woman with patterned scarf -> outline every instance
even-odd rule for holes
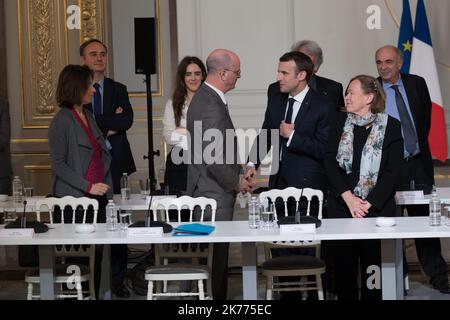
[[[402,163],[403,151],[403,143],[400,123],[385,113],[385,94],[382,87],[376,79],[370,76],[360,75],[351,80],[346,93],[346,113],[337,114],[334,125],[330,130],[329,146],[326,155],[325,164],[330,183],[330,189],[327,207],[329,218],[339,218],[360,219],[364,218],[395,215],[394,189]],[[357,274],[361,273],[361,300],[381,300],[381,275],[379,267],[381,261],[380,240],[335,241],[333,247],[336,287],[336,292],[339,300],[359,300]]]

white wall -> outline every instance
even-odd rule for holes
[[[397,44],[399,30],[394,18],[401,19],[402,1],[398,0],[258,0],[177,0],[178,20],[179,58],[192,53],[204,59],[213,48],[224,47],[235,51],[240,55],[242,62],[242,78],[238,83],[236,90],[229,94],[231,111],[236,127],[260,127],[263,118],[266,104],[266,91],[269,84],[275,80],[278,58],[288,51],[295,40],[312,39],[318,42],[324,50],[325,62],[318,74],[342,82],[345,88],[350,78],[363,72],[377,76],[373,53],[384,44]],[[450,26],[447,18],[450,14],[450,1],[425,1],[432,32],[437,58],[448,66],[438,65],[444,102],[447,112],[447,123],[450,123],[450,89],[450,44],[448,37]],[[370,5],[377,5],[381,10],[381,30],[368,30],[366,23],[369,16],[366,11]],[[411,0],[411,8],[414,22],[416,0]]]
[[[132,6],[128,1],[118,0],[111,0],[112,27],[113,57],[114,74],[115,80],[127,84],[129,93],[145,91],[145,84],[143,84],[144,76],[135,74],[135,57],[134,53],[135,43],[134,18],[140,18],[155,17],[155,0],[133,0]],[[158,91],[158,86],[157,75],[152,76],[152,91]]]

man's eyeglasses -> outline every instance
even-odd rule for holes
[[[224,69],[224,71],[228,71],[232,72],[238,77],[242,76],[241,75],[241,70],[236,71],[229,69]]]

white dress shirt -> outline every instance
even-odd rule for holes
[[[210,84],[206,82],[204,82],[204,83],[216,92],[219,96],[225,105],[228,106],[228,104],[224,93]]]
[[[103,77],[100,81],[96,82],[99,86],[99,88],[98,90],[100,94],[101,98],[101,113],[103,116],[104,110],[104,79]],[[107,137],[105,140],[106,145],[108,150],[112,150],[112,146]],[[92,114],[95,120],[95,111],[94,113],[95,107],[95,102],[93,97],[92,100]],[[94,89],[94,84],[96,83],[93,83],[92,86]]]
[[[310,89],[311,88],[307,85],[304,90],[295,96],[296,97],[289,96],[289,98],[293,98],[295,101],[293,107],[293,112],[291,120],[291,123],[294,124],[299,112],[303,102],[306,96]],[[295,133],[295,129],[291,135],[288,141],[287,146],[289,147],[292,141],[293,137]],[[286,111],[284,118],[285,121],[287,119],[286,118],[289,106],[289,100],[288,100]],[[255,167],[255,163],[250,162],[246,164],[249,167]],[[282,152],[280,149],[280,162],[282,159]]]
[[[188,150],[187,135],[180,133],[176,131],[175,117],[173,107],[173,103],[172,99],[167,101],[164,114],[163,123],[163,134],[165,142],[169,145],[171,150],[175,146],[179,147],[185,150]],[[186,128],[187,113],[188,109],[188,104],[187,106],[186,102],[183,108],[182,115],[180,123],[180,127]]]
[[[309,91],[309,86],[306,86],[306,88],[294,97],[290,96],[289,95],[289,99],[294,98],[295,102],[293,106],[293,110],[292,119],[290,119],[292,124],[295,124],[295,122],[303,102],[306,96]],[[293,137],[295,133],[295,129],[289,139],[287,145],[289,147],[292,141]],[[285,118],[286,118],[288,110],[289,104],[289,100],[288,102],[288,106],[286,110]]]

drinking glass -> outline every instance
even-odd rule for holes
[[[244,194],[243,193],[239,193],[237,197],[240,205],[240,208],[245,209],[247,207],[249,200],[251,197],[252,196],[248,193]]]
[[[448,206],[444,206],[442,213],[441,220],[442,220],[442,224],[446,226],[450,226],[450,207]]]
[[[151,184],[150,179],[146,179],[142,180],[143,179],[139,180],[140,187],[140,191],[141,197],[142,199],[146,199],[150,194]]]
[[[26,187],[25,189],[24,187],[24,192],[25,198],[27,201],[31,199],[34,195],[34,188],[32,187]]]
[[[261,212],[261,223],[262,229],[264,229],[269,230],[274,228],[275,213],[274,206],[273,204],[269,204],[268,206],[263,206]]]
[[[17,217],[16,208],[5,208],[4,211],[4,223],[5,225],[12,222],[16,221]]]
[[[119,214],[120,231],[126,231],[128,228],[132,223],[132,217],[131,210],[127,209],[120,209]]]

